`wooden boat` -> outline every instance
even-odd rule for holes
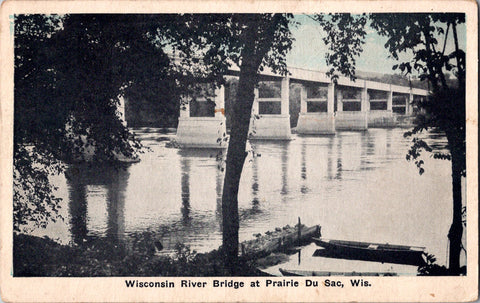
[[[292,254],[298,252],[298,246],[309,244],[312,242],[312,238],[321,237],[321,227],[318,225],[307,227],[303,225],[300,225],[300,231],[297,225],[293,227],[289,226],[272,232],[268,232],[264,235],[260,235],[255,239],[242,242],[239,246],[239,252],[243,258],[259,258],[267,256],[274,252],[283,252]]]
[[[257,267],[256,270],[256,276],[265,277],[272,277],[277,276],[268,272],[263,269]]]
[[[313,242],[325,249],[319,249],[314,252],[313,256],[317,256],[355,260],[373,261],[377,262],[388,263],[402,264],[420,266],[425,265],[425,261],[423,257],[424,253],[425,247],[385,244],[364,242],[348,241],[313,238]]]
[[[354,272],[356,271],[350,272],[341,272],[321,271],[299,270],[295,270],[285,269],[279,268],[279,270],[283,276],[398,276],[398,274],[393,272]]]

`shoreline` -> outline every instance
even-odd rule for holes
[[[149,246],[148,238],[136,242],[132,248],[128,248],[119,244],[113,245],[99,239],[87,243],[81,247],[60,244],[47,237],[39,237],[19,233],[15,233],[13,239],[13,277],[96,277],[137,276],[141,277],[152,276],[178,277],[183,276],[227,276],[229,271],[222,263],[222,256],[219,250],[215,250],[205,253],[197,253],[185,245],[179,244],[173,256],[161,255],[157,254],[153,244]],[[239,257],[238,276],[266,276],[256,266],[265,267],[278,264],[288,258],[280,254],[274,254],[262,259],[254,257]]]

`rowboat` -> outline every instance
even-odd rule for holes
[[[316,238],[311,238],[316,245],[323,247],[325,249],[317,249],[312,256],[323,257],[338,258],[342,259],[370,261],[386,263],[390,263],[410,265],[420,266],[425,265],[425,261],[423,257],[425,253],[425,247],[386,244],[350,241],[336,240]]]
[[[280,268],[279,269],[283,276],[397,276],[397,273],[391,272],[354,272],[356,271],[348,272],[343,272],[321,271],[299,270],[284,269]]]

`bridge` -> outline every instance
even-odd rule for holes
[[[338,77],[336,84],[323,72],[297,68],[289,68],[290,76],[281,76],[268,71],[261,73],[258,88],[256,88],[249,133],[251,139],[280,140],[290,140],[292,136],[290,121],[289,104],[291,85],[300,86],[300,111],[295,131],[299,134],[308,135],[333,135],[338,131],[366,131],[370,127],[395,127],[401,119],[414,115],[415,103],[429,95],[427,90],[360,79],[353,81],[346,77]],[[184,99],[181,105],[176,137],[177,144],[186,148],[224,148],[228,146],[225,112],[225,87],[215,88],[204,85],[196,95]],[[226,78],[238,77],[239,69],[232,68]]]

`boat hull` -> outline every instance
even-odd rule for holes
[[[398,274],[393,272],[342,272],[320,271],[295,270],[284,269],[280,268],[279,270],[283,276],[398,276]]]
[[[372,243],[334,240],[324,240],[316,238],[312,240],[319,246],[324,247],[324,249],[319,249],[314,252],[313,256],[345,259],[354,260],[358,260],[409,265],[421,266],[425,265],[425,261],[423,257],[424,252],[424,248],[418,247],[396,245]]]

